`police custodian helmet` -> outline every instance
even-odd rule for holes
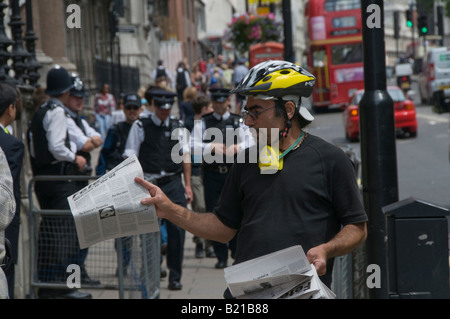
[[[55,65],[47,74],[47,85],[45,93],[50,96],[58,96],[64,93],[72,88],[73,86],[70,76],[68,72],[65,68],[58,65]]]
[[[316,78],[310,73],[301,67],[293,63],[286,61],[274,60],[271,60],[260,63],[253,67],[230,93],[238,93],[245,96],[251,95],[261,99],[273,99],[294,100],[298,101],[299,110],[300,115],[307,120],[311,121],[314,119],[307,109],[301,105],[300,97],[309,97],[312,93]]]
[[[71,77],[71,81],[73,85],[73,86],[70,91],[70,95],[75,96],[80,98],[84,98],[86,95],[85,87],[83,82],[79,76],[75,74],[72,74]]]

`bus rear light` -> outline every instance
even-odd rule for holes
[[[350,111],[350,115],[353,117],[359,116],[358,115],[358,109],[353,109]]]

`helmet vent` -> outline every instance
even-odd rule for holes
[[[266,77],[261,81],[265,82],[271,79],[272,77],[273,76],[268,76]]]
[[[279,74],[288,74],[292,73],[288,70],[284,70],[279,72],[281,73]]]

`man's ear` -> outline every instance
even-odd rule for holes
[[[11,116],[12,113],[13,114],[15,108],[14,104],[10,104],[7,109],[7,110]]]
[[[286,113],[289,119],[292,119],[294,116],[296,111],[296,107],[294,103],[292,101],[288,101],[285,103],[285,107]]]

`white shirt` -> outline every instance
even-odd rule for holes
[[[69,138],[71,142],[75,143],[77,151],[81,150],[84,146],[89,140],[89,138],[96,136],[102,136],[94,129],[83,119],[81,120],[85,130],[86,135],[76,123],[72,117],[76,117],[78,115],[66,108],[65,109],[71,117],[67,117],[67,125],[69,134]]]
[[[198,157],[207,154],[211,154],[211,143],[206,143],[203,141],[205,136],[206,125],[204,119],[195,121],[194,126],[192,133],[191,140],[191,152],[194,156],[194,163],[201,163],[202,159]],[[238,141],[238,153],[245,149],[255,145],[255,140],[251,135],[248,126],[241,122],[237,131]],[[221,116],[215,112],[212,115],[218,120],[227,120],[231,115],[228,110],[223,116]],[[223,135],[221,143],[225,143],[227,137]]]
[[[125,121],[126,121],[126,117],[122,109],[118,109],[118,110],[113,111],[111,117],[109,125],[110,127],[120,122]]]
[[[43,127],[46,133],[46,137],[48,141],[48,149],[57,161],[65,161],[72,162],[75,160],[76,146],[71,140],[69,150],[65,145],[66,135],[68,130],[67,119],[62,102],[57,99],[52,98],[48,103],[53,102],[59,106],[48,110],[45,115],[43,121]],[[30,152],[33,157],[35,156],[33,147],[31,147]]]

